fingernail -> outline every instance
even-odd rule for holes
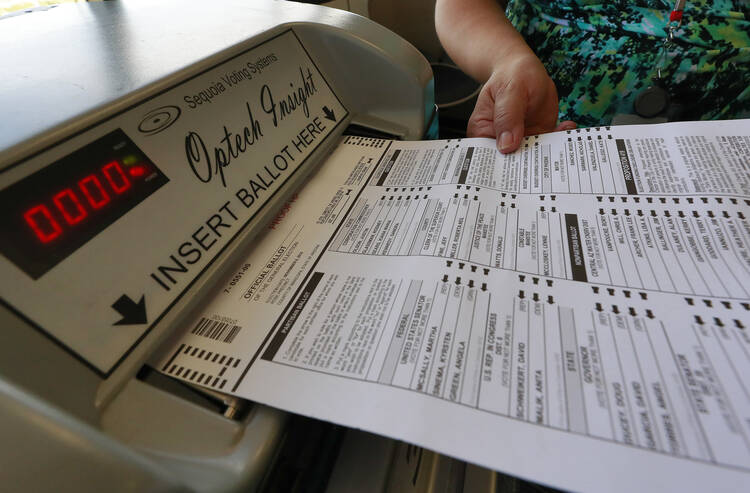
[[[501,132],[500,141],[500,151],[502,152],[507,150],[512,147],[513,143],[513,136],[512,132],[508,131]]]

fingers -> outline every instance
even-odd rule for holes
[[[524,134],[527,103],[527,96],[524,91],[517,86],[511,83],[495,92],[494,99],[493,126],[494,133],[498,150],[502,153],[509,153],[515,151],[520,146],[521,140]]]
[[[484,137],[495,138],[493,123],[494,104],[489,85],[485,85],[482,89],[479,95],[473,111],[468,121],[467,128],[467,137]]]
[[[520,146],[524,136],[577,128],[573,121],[563,121],[557,125],[558,101],[556,88],[541,64],[535,57],[527,68],[510,66],[507,70],[495,72],[481,90],[476,104],[467,126],[467,137],[489,137],[495,139],[498,150],[504,154],[516,151]]]
[[[570,120],[566,120],[559,123],[554,130],[555,131],[561,131],[572,130],[577,128],[577,124],[574,122]]]
[[[530,127],[527,126],[525,130],[525,135],[538,135],[550,132],[554,132],[572,130],[577,128],[577,124],[570,120],[566,120],[554,126],[554,121],[552,125],[541,125]]]
[[[524,133],[524,121],[526,109],[526,96],[523,90],[511,84],[499,87],[491,81],[483,87],[467,126],[467,137],[486,137],[495,138],[497,142],[497,147],[500,152],[507,153],[515,151],[519,146]]]

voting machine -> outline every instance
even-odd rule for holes
[[[358,15],[321,7],[284,2],[236,1],[207,2],[162,0],[157,2],[113,2],[67,5],[0,19],[0,430],[4,485],[35,490],[237,490],[258,485],[274,457],[287,419],[285,413],[225,396],[221,380],[197,379],[195,387],[146,378],[149,358],[202,302],[202,295],[220,276],[237,267],[237,260],[345,132],[404,139],[422,138],[434,122],[433,81],[429,65],[416,49],[390,31]]]

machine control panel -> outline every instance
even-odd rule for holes
[[[28,159],[0,170],[0,299],[10,309],[52,337],[102,375],[108,375],[127,354],[245,228],[263,207],[323,143],[331,142],[349,114],[293,30],[288,29],[189,78],[176,81],[170,88]]]

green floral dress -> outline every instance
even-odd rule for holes
[[[639,92],[650,85],[666,32],[666,27],[674,0],[610,0],[604,3],[597,0],[509,0],[506,14],[542,61],[556,84],[560,99],[560,119],[572,119],[582,126],[607,125],[616,113],[633,113],[633,101]],[[687,0],[682,26],[676,31],[676,37],[662,70],[669,91],[686,109],[679,118],[683,120],[750,118],[750,0]]]

